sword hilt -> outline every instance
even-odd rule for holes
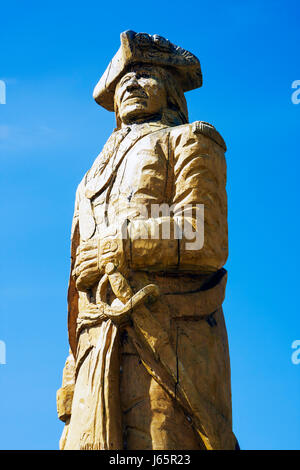
[[[106,267],[105,273],[98,285],[96,295],[96,304],[104,316],[117,323],[122,323],[129,316],[133,309],[144,302],[148,297],[157,298],[159,295],[159,287],[155,284],[149,284],[144,287],[134,294],[128,282],[122,274],[118,271],[116,266],[112,263],[108,263]],[[110,305],[103,301],[103,292],[106,288],[108,280],[116,297],[122,302],[122,306]]]

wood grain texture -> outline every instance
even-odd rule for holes
[[[184,91],[201,86],[202,78],[199,61],[190,53],[157,36],[127,32],[121,35],[121,47],[95,89],[94,96],[98,103],[116,113],[117,127],[77,188],[71,239],[71,271],[68,295],[68,325],[71,354],[66,364],[62,387],[57,396],[59,418],[67,423],[60,443],[61,449],[235,449],[237,440],[232,432],[230,366],[226,328],[222,308],[225,293],[227,274],[223,267],[228,257],[228,248],[225,141],[213,126],[202,121],[189,123]]]

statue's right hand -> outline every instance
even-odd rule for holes
[[[76,281],[76,285],[77,289],[81,291],[85,291],[93,286],[100,278],[100,272],[98,266],[98,244],[97,240],[89,240],[89,241],[81,243],[77,250],[76,255],[76,259],[74,267],[72,274]]]

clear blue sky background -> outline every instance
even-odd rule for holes
[[[55,393],[61,382],[61,373],[68,350],[66,293],[69,270],[69,236],[76,186],[99,152],[114,127],[114,116],[96,105],[92,98],[92,89],[119,46],[119,33],[127,29],[160,34],[197,55],[203,66],[204,88],[187,93],[190,121],[203,120],[215,125],[227,142],[230,255],[226,266],[229,272],[227,296],[224,306],[230,344],[234,429],[243,449],[300,449],[300,367],[291,363],[291,343],[300,337],[299,304],[299,151],[300,105],[291,104],[292,82],[300,78],[299,50],[300,38],[300,8],[296,1],[213,1],[132,2],[16,1],[0,3],[0,78],[7,83],[7,104],[0,107],[1,199],[1,300],[0,339],[7,343],[7,365],[0,365],[0,448],[5,449],[56,449],[63,426],[56,416]]]

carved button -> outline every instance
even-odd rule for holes
[[[102,248],[102,252],[105,253],[109,252],[111,248],[111,243],[112,242],[108,241],[104,244],[103,244]]]
[[[118,248],[118,244],[116,240],[110,240],[106,242],[102,245],[102,253],[115,252]]]
[[[110,250],[112,251],[116,251],[118,248],[118,244],[116,240],[113,240],[111,243]]]

